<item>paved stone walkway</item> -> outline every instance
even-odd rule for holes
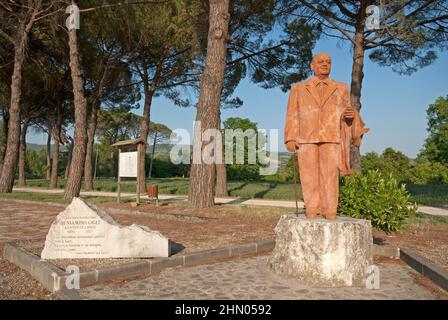
[[[229,197],[225,198],[215,198],[216,203],[236,204],[247,205],[270,206],[282,207],[295,208],[295,201],[276,200],[254,199],[234,198]],[[419,206],[418,211],[419,212],[431,215],[444,216],[448,216],[448,209],[438,208],[426,206]],[[64,190],[53,190],[38,188],[14,188],[14,191],[56,194],[63,194]],[[116,192],[93,191],[89,192],[82,191],[80,195],[89,196],[117,197]],[[182,200],[187,201],[187,196],[181,195],[159,195],[159,200]],[[121,193],[122,198],[129,197],[135,197],[135,193]],[[298,202],[299,208],[304,208],[304,203],[302,202]],[[149,196],[141,196],[141,199],[145,199]]]
[[[335,289],[313,288],[306,287],[294,279],[285,279],[271,272],[267,265],[268,256],[258,256],[254,257],[209,265],[202,265],[193,267],[168,269],[160,273],[141,280],[130,281],[123,284],[98,285],[81,289],[79,292],[82,298],[89,299],[197,299],[261,299],[265,300],[292,299],[365,299],[369,300],[380,299],[436,299],[429,291],[415,282],[410,274],[412,270],[407,266],[399,264],[380,264],[380,290],[371,290],[364,288],[339,288]]]

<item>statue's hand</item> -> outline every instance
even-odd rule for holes
[[[343,116],[345,120],[353,120],[355,116],[355,110],[353,108],[349,107],[345,109],[343,113]]]
[[[295,141],[290,141],[286,143],[286,149],[290,152],[295,152],[298,147],[298,146]]]

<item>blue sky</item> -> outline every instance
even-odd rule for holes
[[[413,159],[421,148],[427,135],[426,129],[427,125],[426,114],[427,107],[439,97],[448,95],[448,52],[439,53],[439,59],[429,67],[424,68],[409,76],[401,76],[395,73],[389,68],[382,67],[373,63],[366,57],[361,101],[362,105],[361,115],[370,131],[364,136],[361,153],[372,151],[380,153],[387,147],[391,147],[404,153]],[[284,93],[279,89],[263,89],[245,79],[241,83],[234,94],[244,100],[244,106],[238,109],[228,109],[222,111],[222,119],[233,117],[249,118],[258,124],[259,129],[279,129],[279,151],[286,151],[283,146],[283,134],[288,93]],[[165,124],[172,129],[179,128],[184,128],[192,132],[192,124],[195,118],[195,107],[181,108],[164,98],[155,98],[151,113],[151,121],[160,122]],[[314,51],[316,53],[322,51],[328,52],[332,57],[333,63],[331,77],[339,81],[350,83],[351,67],[352,63],[351,53],[348,45],[341,47],[334,39],[320,39]],[[45,135],[31,132],[28,137],[28,142],[44,144],[46,140]],[[134,113],[141,114],[143,110],[139,109]]]

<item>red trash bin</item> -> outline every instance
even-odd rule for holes
[[[158,198],[158,186],[157,184],[153,184],[148,187],[148,196],[151,198]]]

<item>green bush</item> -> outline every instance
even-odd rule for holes
[[[377,170],[370,170],[365,175],[355,174],[349,177],[345,177],[340,189],[340,194],[338,212],[356,218],[366,219],[371,221],[373,227],[383,231],[390,232],[398,230],[402,227],[404,220],[409,216],[416,213],[416,205],[410,206],[409,200],[411,195],[406,189],[404,184],[398,185],[397,181],[390,176],[384,176]]]
[[[386,177],[390,175],[394,178],[400,183],[409,182],[409,178],[410,162],[409,158],[401,152],[389,147],[385,149],[381,155],[379,155],[375,152],[369,152],[361,157],[362,171],[365,175],[369,170],[377,170]]]
[[[440,163],[432,163],[428,161],[420,161],[411,167],[410,174],[410,182],[414,184],[422,185],[429,184],[448,184],[448,168]]]
[[[232,164],[226,166],[228,180],[254,181],[259,180],[260,180],[260,172],[259,174],[260,166],[257,164]]]

